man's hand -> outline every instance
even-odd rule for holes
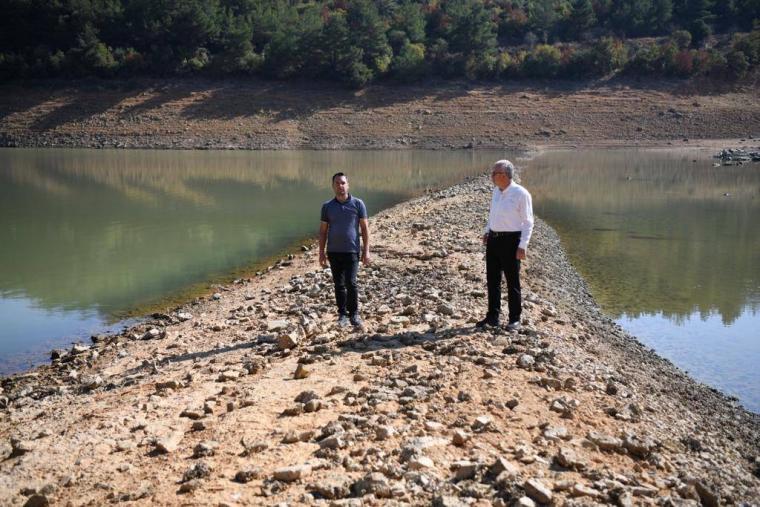
[[[482,238],[482,243],[485,245],[487,245],[488,240],[489,236],[489,234],[487,233],[485,233]]]
[[[361,261],[364,266],[368,266],[371,264],[371,260],[369,252],[363,252],[361,256]]]
[[[327,259],[325,252],[321,251],[319,253],[319,263],[322,268],[326,268],[328,264]]]
[[[516,254],[516,259],[520,260],[524,260],[526,257],[526,250],[522,248],[518,248]]]

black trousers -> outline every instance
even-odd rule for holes
[[[502,273],[506,276],[508,296],[509,322],[519,321],[521,314],[521,291],[519,274],[521,261],[516,258],[517,249],[519,245],[521,233],[517,232],[503,233],[495,238],[492,233],[487,241],[486,256],[486,263],[488,294],[488,317],[498,319],[501,313],[501,289]]]
[[[331,270],[335,288],[335,294],[337,307],[340,315],[355,315],[358,310],[358,299],[357,276],[359,261],[359,253],[334,253],[328,252],[327,255]]]

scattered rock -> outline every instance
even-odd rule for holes
[[[520,368],[527,369],[532,368],[535,364],[535,358],[528,354],[521,354],[517,360],[517,364]]]
[[[175,431],[165,436],[154,438],[154,448],[157,453],[172,453],[176,451],[184,436],[183,431]]]
[[[275,480],[286,482],[292,482],[303,478],[310,474],[312,470],[309,465],[299,465],[295,466],[292,466],[280,468],[275,470],[273,476]]]
[[[18,439],[12,437],[10,440],[11,448],[11,452],[10,457],[14,457],[21,456],[28,453],[31,453],[35,448],[34,444],[31,441]]]
[[[457,429],[453,432],[452,443],[457,446],[464,446],[470,439],[470,434],[459,429]]]
[[[547,504],[551,503],[553,496],[551,489],[537,479],[530,479],[525,482],[523,486],[527,495],[535,501],[541,504]]]
[[[211,474],[211,468],[206,464],[202,462],[198,462],[188,469],[183,475],[181,482],[185,483],[197,479],[208,478]]]
[[[243,483],[247,483],[251,481],[256,479],[260,479],[263,475],[263,469],[260,467],[249,467],[244,469],[237,472],[234,478],[235,482]]]
[[[298,380],[307,378],[311,374],[310,370],[305,367],[304,365],[299,363],[297,366],[293,376],[295,377],[293,378]]]

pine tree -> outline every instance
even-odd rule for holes
[[[570,38],[577,39],[585,32],[592,28],[596,23],[596,17],[591,0],[573,0],[570,15],[567,20],[568,29],[566,32]]]

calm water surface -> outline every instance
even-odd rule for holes
[[[557,230],[573,263],[589,283],[593,294],[604,310],[641,341],[700,380],[739,398],[746,408],[760,413],[760,240],[760,164],[737,167],[714,167],[710,150],[617,150],[613,151],[565,151],[545,153],[527,162],[521,178],[533,194],[535,211]]]
[[[104,330],[127,311],[156,302],[194,285],[247,267],[317,232],[321,202],[331,198],[330,177],[337,169],[349,173],[353,193],[364,199],[371,214],[429,188],[442,186],[483,171],[504,153],[464,151],[340,152],[289,151],[282,152],[69,150],[0,149],[0,372],[8,373],[45,360],[50,349]]]

